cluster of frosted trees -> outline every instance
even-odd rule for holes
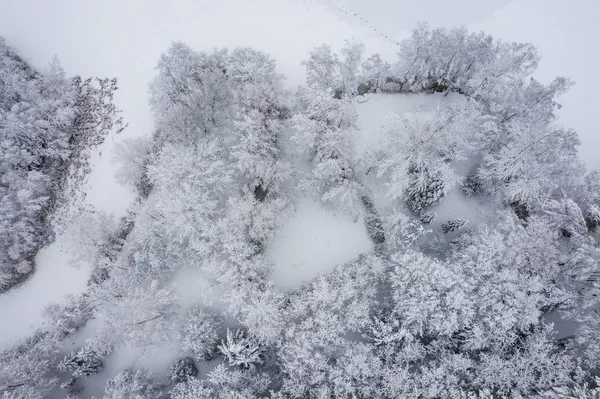
[[[31,273],[34,267],[33,258],[40,248],[52,240],[53,230],[50,224],[57,210],[77,192],[89,170],[88,160],[91,149],[102,143],[106,134],[114,129],[120,129],[122,123],[112,102],[113,93],[116,89],[116,81],[107,79],[85,80],[78,76],[71,78],[66,77],[58,62],[54,61],[44,73],[36,71],[22,59],[0,37],[0,292],[10,288]]]
[[[270,56],[248,48],[200,53],[176,42],[160,58],[150,92],[157,130],[151,137],[127,141],[119,148],[122,181],[137,189],[138,198],[118,227],[101,217],[86,216],[85,225],[97,225],[80,244],[96,265],[88,290],[65,305],[48,308],[48,324],[19,345],[0,354],[0,396],[8,398],[42,398],[59,389],[70,398],[86,397],[86,377],[103,371],[105,359],[123,347],[146,352],[176,345],[180,351],[167,376],[131,368],[107,377],[105,398],[348,398],[597,398],[600,319],[598,315],[600,192],[600,174],[586,173],[576,156],[577,135],[556,124],[556,98],[570,83],[562,78],[544,86],[530,77],[539,59],[533,46],[498,42],[486,35],[420,26],[401,46],[398,62],[389,66],[377,55],[364,59],[362,45],[349,41],[338,56],[326,44],[314,50],[305,63],[308,86],[293,94],[286,93]],[[365,223],[376,250],[321,275],[296,290],[286,292],[273,285],[269,277],[271,266],[265,250],[280,224],[292,213],[300,193]],[[351,150],[351,133],[356,121],[356,96],[383,91],[400,93],[453,92],[449,106],[432,113],[405,116],[389,122],[390,140],[383,148],[360,155]],[[452,194],[492,209],[480,225],[471,226],[466,219],[455,218],[436,223],[435,207]],[[203,276],[205,301],[182,309],[172,284],[174,274],[194,267]],[[92,317],[94,327],[85,343],[66,354],[60,351]],[[559,315],[573,325],[574,334],[559,339],[549,317]],[[391,205],[377,206],[370,189],[373,179],[385,186]]]

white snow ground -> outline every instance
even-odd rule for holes
[[[407,113],[435,111],[438,107],[442,107],[457,95],[451,94],[445,97],[442,93],[426,94],[405,94],[379,93],[357,97],[356,102],[356,106],[358,114],[357,129],[352,139],[354,144],[356,155],[360,157],[364,152],[370,149],[377,149],[385,145],[385,138],[387,134],[390,120],[395,116]]]
[[[26,337],[39,322],[43,310],[48,304],[60,301],[66,294],[75,294],[85,291],[90,269],[84,265],[79,268],[70,267],[68,254],[63,251],[62,240],[60,236],[53,244],[39,251],[35,258],[37,269],[33,275],[22,285],[0,295],[0,350],[21,338]]]
[[[309,281],[319,274],[327,273],[337,265],[346,263],[355,259],[362,253],[367,253],[373,251],[373,245],[367,233],[362,218],[355,222],[343,214],[334,214],[324,209],[317,203],[311,200],[302,199],[297,206],[295,215],[288,219],[276,234],[272,243],[267,247],[266,256],[275,264],[271,275],[275,284],[285,290],[295,289],[301,286],[303,282]]]
[[[178,298],[178,302],[181,315],[194,306],[210,307],[216,312],[224,311],[227,305],[221,299],[223,295],[222,290],[218,287],[214,286],[207,277],[205,273],[198,268],[188,267],[175,272],[171,279],[174,289],[174,293]]]

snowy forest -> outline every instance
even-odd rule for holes
[[[35,272],[34,255],[60,232],[68,241],[75,260],[93,265],[86,291],[46,308],[42,327],[0,352],[0,398],[173,398],[442,398],[465,399],[504,398],[600,398],[600,171],[588,171],[578,156],[579,136],[558,121],[559,98],[573,83],[562,76],[545,85],[532,77],[541,57],[533,45],[500,41],[465,28],[435,29],[421,23],[400,45],[394,61],[369,53],[362,43],[349,39],[338,52],[326,43],[305,55],[306,85],[288,91],[270,55],[247,47],[202,52],[176,41],[158,58],[148,96],[154,116],[155,131],[121,142],[113,155],[120,168],[116,178],[137,193],[125,218],[117,219],[83,203],[83,189],[90,172],[90,155],[109,135],[127,128],[114,101],[116,78],[67,76],[56,59],[43,71],[36,70],[6,43],[0,40],[0,297],[16,289]],[[335,243],[346,244],[338,254],[326,250]]]

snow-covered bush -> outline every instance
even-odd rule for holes
[[[198,370],[193,359],[189,357],[185,357],[177,360],[169,369],[169,379],[175,383],[179,383],[195,377],[198,373]]]
[[[435,219],[437,215],[433,212],[425,212],[420,215],[420,221],[424,224],[428,224],[432,223]]]
[[[247,368],[262,363],[261,355],[262,349],[257,339],[251,336],[243,329],[234,329],[236,330],[227,329],[227,334],[226,339],[219,344],[218,348],[231,366],[241,366]]]
[[[449,220],[446,222],[442,223],[441,228],[443,233],[446,233],[453,232],[462,228],[468,223],[468,220],[460,218],[456,218],[458,219],[453,219]]]
[[[370,238],[376,244],[381,244],[385,242],[385,233],[383,223],[381,218],[371,199],[366,195],[362,197],[362,202],[366,212],[364,219],[365,225]]]
[[[422,169],[414,167],[409,170],[408,175],[409,181],[407,185],[405,199],[407,207],[414,213],[418,215],[426,208],[437,203],[447,194],[448,190],[440,175],[431,175],[426,168]]]
[[[200,307],[196,307],[189,310],[182,330],[181,343],[182,350],[186,352],[190,352],[199,360],[210,360],[214,357],[217,350],[218,338],[218,333],[219,323],[216,316],[206,311]]]
[[[585,219],[586,225],[589,231],[595,232],[597,228],[600,224],[600,207],[595,204],[591,204],[586,214]]]
[[[103,363],[102,359],[94,349],[88,346],[84,346],[79,351],[70,353],[59,363],[59,369],[71,371],[74,377],[88,376],[99,372],[103,370]]]
[[[461,187],[461,191],[467,196],[475,196],[481,194],[483,191],[482,183],[476,174],[471,174],[466,177]]]
[[[120,372],[114,377],[110,378],[106,383],[103,399],[107,399],[152,398],[160,397],[162,392],[162,386],[154,381],[153,377],[149,372],[142,370],[125,370]]]

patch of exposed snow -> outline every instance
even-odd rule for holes
[[[90,269],[84,265],[78,268],[71,266],[69,254],[64,250],[62,237],[58,237],[54,243],[40,250],[35,258],[36,270],[24,284],[8,291],[0,296],[0,349],[9,345],[20,339],[29,335],[35,327],[39,326],[44,308],[51,303],[61,302],[66,294],[77,294],[85,291],[90,273]]]
[[[456,186],[437,204],[427,208],[427,212],[432,212],[436,214],[436,218],[431,225],[433,227],[440,227],[442,223],[448,222],[449,220],[459,218],[468,220],[467,228],[471,229],[475,229],[481,222],[485,221],[486,216],[495,214],[497,207],[496,203],[492,199],[488,198],[483,202],[476,197],[469,197],[464,195],[461,191],[459,186]]]
[[[127,369],[135,370],[140,369],[148,370],[159,380],[164,380],[168,373],[169,368],[180,356],[180,349],[178,344],[172,344],[168,345],[160,345],[152,348],[150,352],[146,353],[127,347],[120,348],[102,360],[104,368],[101,372],[85,377],[84,382],[84,397],[94,397],[98,398],[103,397],[106,383],[109,378],[113,378],[121,371]]]
[[[442,93],[426,94],[408,94],[386,93],[379,93],[356,97],[356,108],[358,113],[357,128],[352,138],[357,157],[359,157],[367,151],[380,148],[385,144],[390,121],[395,117],[408,113],[431,112],[451,102],[458,95],[451,93],[445,97]]]
[[[367,233],[363,220],[359,218],[356,222],[344,215],[337,215],[323,209],[318,203],[303,198],[298,204],[295,215],[290,218],[275,235],[273,242],[268,246],[266,252],[267,256],[274,264],[272,278],[275,284],[284,289],[296,289],[304,282],[309,281],[319,274],[327,273],[337,265],[346,263],[355,259],[362,253],[367,253],[373,251],[373,245]]]
[[[200,305],[210,307],[218,311],[222,311],[226,305],[218,299],[222,296],[222,292],[218,287],[211,285],[205,273],[198,268],[188,267],[175,272],[171,280],[174,284],[174,292],[178,299],[178,303],[181,308],[182,313],[194,306]]]

